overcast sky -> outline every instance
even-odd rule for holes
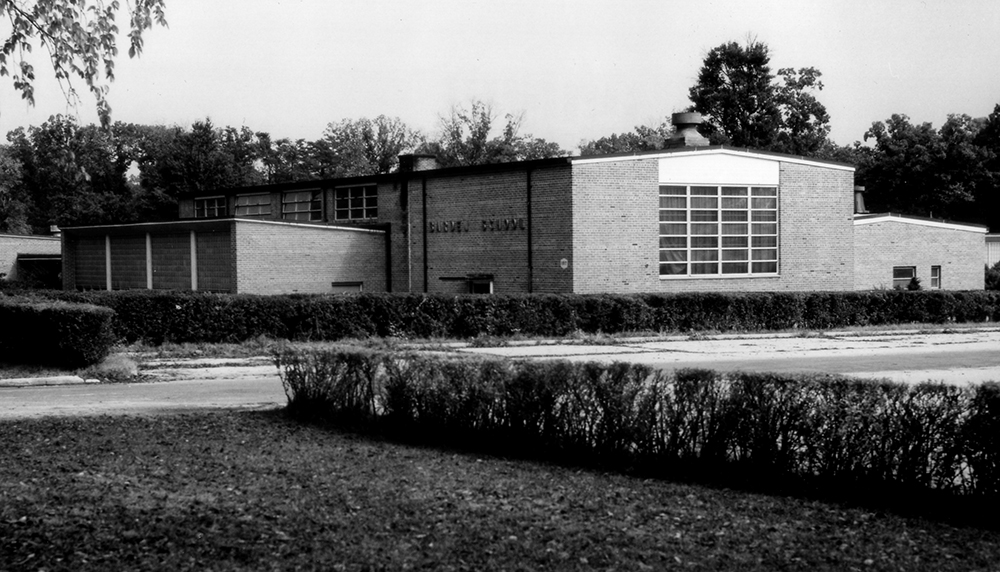
[[[772,68],[813,66],[822,71],[825,88],[818,96],[831,114],[832,138],[842,145],[861,139],[870,124],[898,112],[939,127],[949,113],[987,116],[1000,101],[1000,2],[993,0],[697,0],[335,0],[166,0],[169,28],[156,28],[147,35],[144,55],[129,61],[123,49],[110,95],[114,121],[185,126],[208,116],[217,126],[245,126],[280,137],[319,139],[326,124],[346,118],[397,116],[414,128],[433,134],[441,114],[474,98],[490,101],[499,112],[524,113],[523,131],[575,150],[581,141],[630,130],[640,124],[654,124],[691,104],[686,96],[708,50],[727,41],[745,41],[749,34],[771,46]],[[0,83],[0,135],[18,126],[38,125],[55,113],[76,113],[83,123],[97,122],[92,97],[85,93],[78,109],[68,108],[44,61],[35,60],[37,107],[28,109],[8,83]]]

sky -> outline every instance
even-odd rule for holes
[[[753,37],[770,47],[772,69],[814,67],[822,73],[823,90],[816,95],[831,115],[831,138],[842,146],[860,140],[871,124],[897,113],[940,127],[950,113],[987,116],[1000,101],[1000,40],[1000,2],[993,0],[699,0],[235,0],[166,0],[168,27],[148,30],[142,56],[129,60],[125,38],[109,96],[115,122],[188,126],[207,117],[217,126],[244,126],[282,138],[316,140],[330,122],[387,114],[432,136],[451,108],[479,98],[501,113],[523,114],[522,133],[556,142],[574,152],[583,141],[658,123],[691,104],[687,95],[709,50],[724,43]],[[35,50],[36,106],[28,107],[9,83],[0,83],[0,133],[42,123],[53,114],[74,114],[83,123],[98,122],[93,99],[80,84],[81,103],[71,107],[50,75],[42,50]]]

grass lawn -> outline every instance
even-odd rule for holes
[[[685,485],[382,442],[287,420],[281,412],[213,412],[136,417],[53,418],[0,422],[0,570],[295,570],[994,570],[1000,568],[1000,533],[810,501]]]

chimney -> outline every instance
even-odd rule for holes
[[[403,173],[409,173],[413,172],[431,170],[439,168],[436,156],[428,154],[403,154],[398,156],[399,164],[398,172]]]
[[[855,214],[864,214],[868,213],[864,202],[864,198],[865,186],[854,185],[854,210]]]
[[[666,148],[693,147],[705,146],[709,145],[709,140],[699,133],[697,128],[702,122],[702,117],[700,113],[694,112],[684,112],[680,113],[673,113],[671,119],[676,131],[675,135],[666,142]]]

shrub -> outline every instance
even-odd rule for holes
[[[618,470],[633,468],[649,474],[698,476],[715,480],[777,484],[817,484],[844,495],[862,491],[933,491],[951,495],[1000,496],[1000,384],[974,387],[865,381],[826,375],[795,375],[687,370],[667,373],[636,364],[514,361],[493,357],[435,355],[340,347],[329,351],[285,349],[274,356],[289,397],[289,412],[317,414],[331,421],[420,441],[545,458]]]
[[[439,337],[462,338],[523,336],[565,336],[574,332],[612,334],[631,332],[763,331],[795,328],[818,329],[889,324],[994,321],[1000,319],[1000,292],[902,291],[888,290],[863,292],[755,293],[698,293],[611,295],[525,295],[457,296],[413,294],[313,295],[266,296],[154,291],[46,292],[45,296],[66,301],[106,306],[115,310],[115,334],[128,342],[142,341],[150,344],[239,342],[260,337],[307,341],[332,341],[351,338],[384,337],[418,338]]]
[[[108,355],[115,340],[112,327],[114,314],[113,310],[92,305],[61,302],[41,302],[4,298],[0,298],[0,350],[0,354],[5,360],[18,363],[34,363],[71,368],[87,366],[98,362]]]

